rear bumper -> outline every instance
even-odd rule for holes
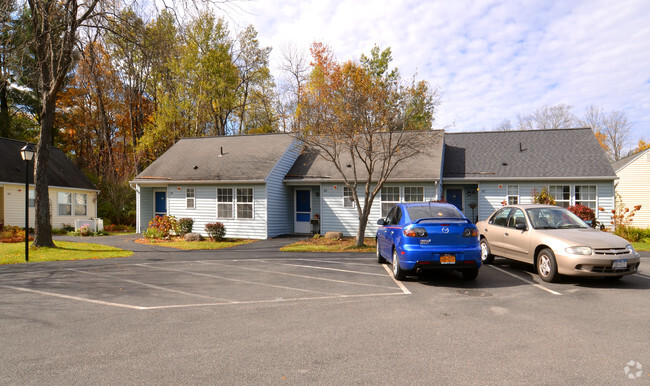
[[[480,268],[481,264],[481,250],[478,244],[476,246],[468,247],[422,246],[414,245],[406,245],[396,250],[399,255],[400,267],[404,270],[410,271],[421,270],[454,269],[461,269]],[[455,256],[455,263],[441,263],[440,256],[447,254]]]

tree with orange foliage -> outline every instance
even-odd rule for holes
[[[359,62],[354,61],[338,62],[330,48],[320,43],[314,43],[311,48],[312,70],[308,81],[300,93],[298,116],[301,123],[295,134],[304,143],[333,165],[352,193],[359,221],[356,240],[357,247],[363,245],[365,231],[373,201],[394,169],[405,160],[419,154],[432,145],[430,136],[421,135],[421,131],[429,131],[433,122],[435,109],[439,102],[437,93],[425,81],[404,83],[396,69],[388,70],[392,59],[390,48],[382,51],[377,47],[373,48],[369,57],[363,56]],[[365,189],[362,197],[356,192],[359,186]]]

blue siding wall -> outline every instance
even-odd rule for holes
[[[193,231],[207,237],[204,227],[207,223],[222,222],[226,228],[226,238],[239,238],[262,239],[266,238],[266,190],[263,184],[256,185],[220,185],[219,187],[234,189],[238,187],[253,188],[253,219],[217,219],[217,209],[216,205],[217,185],[189,185],[171,186],[168,193],[169,214],[179,218],[190,218],[194,219]],[[186,187],[191,187],[195,189],[195,209],[187,209],[186,198]]]
[[[611,226],[611,210],[614,209],[614,185],[613,181],[561,181],[539,182],[504,181],[500,182],[479,183],[479,221],[486,219],[497,209],[501,207],[503,201],[507,200],[507,185],[517,185],[519,189],[519,203],[524,204],[528,204],[533,203],[533,196],[535,191],[539,191],[544,187],[551,185],[571,185],[571,197],[570,204],[575,204],[575,185],[595,185],[597,190],[597,199],[596,206],[605,209],[602,211],[596,211],[597,220],[607,226]]]
[[[300,153],[302,147],[298,143],[294,142],[282,156],[266,179],[267,208],[266,221],[266,237],[274,237],[280,235],[293,233],[293,198],[294,192],[293,187],[286,186],[283,182],[284,177],[293,165]]]

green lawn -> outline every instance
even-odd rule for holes
[[[210,250],[227,248],[254,242],[257,240],[247,239],[227,239],[218,242],[209,240],[199,241],[169,240],[159,240],[139,239],[137,242],[160,246],[186,250]]]
[[[638,251],[650,251],[650,243],[642,242],[631,242],[632,246]]]
[[[29,254],[29,262],[57,261],[66,260],[102,259],[107,258],[127,257],[131,256],[134,252],[112,247],[95,244],[71,242],[57,241],[54,248],[38,248],[30,247]],[[24,252],[25,243],[0,243],[0,264],[10,264],[25,263],[25,258]]]
[[[366,238],[364,241],[366,246],[356,247],[354,238],[345,238],[342,240],[332,240],[321,237],[303,240],[283,247],[280,250],[284,252],[375,252],[375,241],[371,238]]]

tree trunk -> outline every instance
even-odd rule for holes
[[[49,187],[47,176],[47,169],[50,153],[50,148],[52,144],[52,129],[54,120],[55,106],[54,98],[48,98],[48,94],[44,92],[42,98],[42,108],[40,130],[40,138],[37,145],[37,150],[35,158],[35,215],[36,219],[35,230],[35,238],[33,244],[36,247],[55,247],[51,232]]]
[[[0,86],[0,136],[8,138],[11,138],[11,117],[9,113],[8,96],[8,87],[9,83],[8,80],[2,80]]]

